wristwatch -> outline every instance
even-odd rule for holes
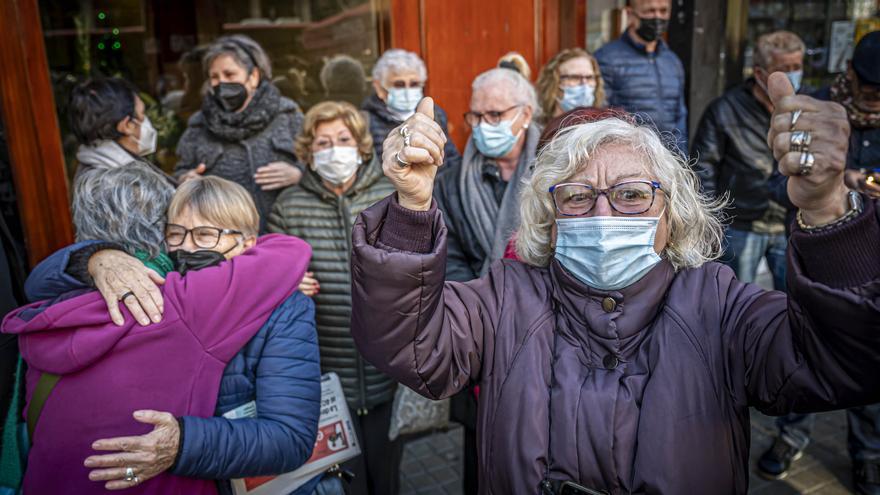
[[[863,210],[863,203],[861,195],[857,191],[851,190],[848,194],[848,198],[850,209],[844,215],[837,219],[821,225],[810,225],[805,223],[803,219],[802,212],[798,211],[796,217],[799,228],[803,231],[810,233],[815,233],[829,230],[849,221],[859,215]]]

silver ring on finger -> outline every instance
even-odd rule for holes
[[[794,131],[794,129],[798,120],[802,114],[804,110],[798,109],[794,111],[791,114],[790,131]]]
[[[411,133],[404,136],[404,146],[407,147],[411,147],[411,143],[412,135]]]
[[[137,478],[133,468],[130,467],[126,467],[124,480],[130,482],[136,480]]]
[[[797,174],[800,176],[806,176],[811,174],[814,165],[815,159],[814,155],[807,151],[803,151],[800,156],[799,163],[799,168]]]
[[[807,131],[795,131],[790,134],[790,152],[805,152],[809,150],[809,146],[811,142],[811,134]]]
[[[401,126],[399,130],[399,134],[405,139],[409,138],[412,134],[410,130],[409,129],[407,124],[405,124]]]
[[[402,150],[396,153],[395,157],[399,167],[401,168],[405,168],[409,166],[411,164],[399,156]]]

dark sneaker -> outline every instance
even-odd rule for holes
[[[876,462],[867,462],[855,463],[854,468],[854,483],[856,488],[856,492],[861,495],[880,495],[880,463]]]
[[[759,459],[757,465],[758,474],[763,478],[772,480],[784,478],[787,474],[792,463],[800,458],[803,453],[803,449],[798,449],[787,442],[781,437],[777,437],[771,447]]]

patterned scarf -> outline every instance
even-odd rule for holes
[[[834,81],[830,89],[830,93],[832,101],[839,103],[845,108],[850,122],[853,127],[862,128],[880,128],[880,112],[867,112],[858,108],[854,101],[854,96],[852,90],[852,80],[847,73],[842,73]]]
[[[226,112],[209,92],[203,99],[202,112],[210,132],[227,141],[238,142],[259,133],[269,125],[278,113],[281,97],[280,93],[274,85],[264,80],[259,85],[248,105],[241,112]]]

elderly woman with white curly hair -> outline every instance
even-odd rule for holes
[[[800,210],[789,248],[789,295],[737,281],[731,269],[715,262],[722,233],[715,206],[698,194],[695,174],[649,130],[615,118],[567,127],[542,150],[521,199],[522,216],[516,250],[524,262],[496,261],[486,275],[469,283],[444,282],[448,232],[432,198],[432,179],[437,170],[439,140],[427,99],[408,123],[410,147],[394,134],[385,142],[384,169],[398,193],[363,213],[353,230],[352,332],[362,354],[379,368],[426,397],[438,399],[455,393],[470,383],[480,384],[479,435],[480,494],[688,493],[746,494],[748,487],[749,407],[771,414],[820,411],[880,400],[880,251],[880,224],[874,202],[847,190],[843,183],[849,127],[842,107],[795,94],[784,75],[778,72],[769,80],[775,111],[768,139],[789,182],[789,195]],[[800,132],[810,133],[812,145],[804,149]],[[394,159],[397,152],[410,164],[402,168]],[[376,307],[384,308],[383,318],[375,319]]]
[[[384,52],[372,69],[372,84],[374,92],[362,103],[362,109],[369,115],[369,125],[377,158],[382,156],[382,144],[391,130],[400,125],[415,112],[416,105],[421,101],[428,76],[425,62],[415,53],[400,49],[392,49]],[[445,160],[456,160],[460,158],[459,152],[452,140],[448,139],[444,145]],[[436,120],[448,138],[448,123],[447,114],[438,106],[435,110]]]

